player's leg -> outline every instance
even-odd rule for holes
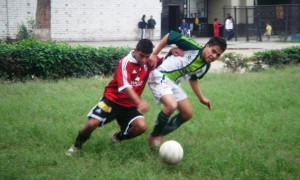
[[[165,94],[167,95],[163,95],[160,99],[160,101],[163,105],[163,108],[161,112],[159,113],[153,130],[151,134],[151,136],[160,136],[162,131],[166,125],[171,115],[176,111],[177,107],[177,103],[175,97],[174,98],[173,94]]]
[[[79,131],[74,143],[67,151],[66,154],[68,156],[73,156],[71,155],[77,152],[77,151],[81,149],[83,144],[88,140],[91,135],[91,134],[101,123],[102,122],[97,119],[93,118],[90,118],[83,128]]]
[[[161,112],[158,114],[156,122],[153,130],[150,136],[150,138],[155,136],[159,136],[162,130],[168,121],[169,118],[177,108],[177,103],[175,98],[173,95],[172,86],[173,82],[168,79],[167,77],[157,70],[155,70],[150,73],[148,80],[149,87],[154,96],[155,100],[157,104],[163,104],[163,108]]]
[[[136,109],[129,109],[131,110],[126,109],[125,110],[116,117],[118,118],[116,118],[121,130],[113,135],[113,141],[115,142],[119,142],[123,140],[126,140],[131,139],[140,135],[144,133],[147,129],[147,124],[145,120],[143,115]]]
[[[85,125],[79,132],[72,147],[66,152],[66,155],[70,156],[80,149],[81,149],[83,144],[88,140],[92,132],[98,127],[110,122],[114,119],[114,111],[110,105],[108,103],[110,102],[105,99],[106,98],[101,98],[103,99],[96,105],[91,109],[87,116],[89,120],[88,121]]]
[[[99,120],[94,118],[90,118],[83,128],[80,130],[76,138],[74,145],[75,147],[81,149],[83,144],[88,140],[92,132],[100,125],[100,121]]]
[[[190,102],[188,98],[187,98],[178,102],[178,107],[179,113],[171,117],[168,122],[164,129],[162,130],[161,135],[165,136],[166,135],[170,133],[178,128],[184,123],[190,119],[192,119],[191,118],[193,114]]]
[[[147,129],[147,124],[144,118],[138,118],[134,120],[130,125],[129,130],[128,128],[128,133],[132,139],[133,138],[136,137],[144,133]]]

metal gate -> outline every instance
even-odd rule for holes
[[[265,32],[266,23],[269,23],[272,27],[272,39],[282,39],[286,40],[290,35],[296,34],[300,34],[300,4],[292,5],[271,5],[249,6],[237,6],[231,7],[225,6],[223,9],[223,15],[225,20],[229,16],[233,17],[234,22],[235,40],[241,39],[250,40],[254,40],[261,41],[265,38],[263,36]]]

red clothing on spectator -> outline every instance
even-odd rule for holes
[[[219,28],[223,26],[223,24],[221,24],[219,25],[217,21],[214,21],[213,26],[214,32],[214,36],[216,36],[214,37],[219,36]]]

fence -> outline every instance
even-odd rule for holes
[[[297,34],[300,34],[300,14],[299,12],[300,8],[300,4],[294,4],[292,5],[270,5],[250,6],[246,6],[240,7],[236,6],[232,7],[224,6],[223,11],[224,19],[230,15],[233,17],[234,22],[235,36],[235,41],[239,38],[246,38],[247,41],[251,40],[255,40],[262,41],[262,38],[265,31],[266,23],[269,23],[272,27],[272,33],[273,37],[275,37],[286,40],[290,36]]]

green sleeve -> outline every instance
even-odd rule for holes
[[[193,40],[186,37],[179,33],[174,31],[170,31],[167,43],[168,45],[175,44],[175,45],[183,50],[198,50],[202,48],[198,43]]]

